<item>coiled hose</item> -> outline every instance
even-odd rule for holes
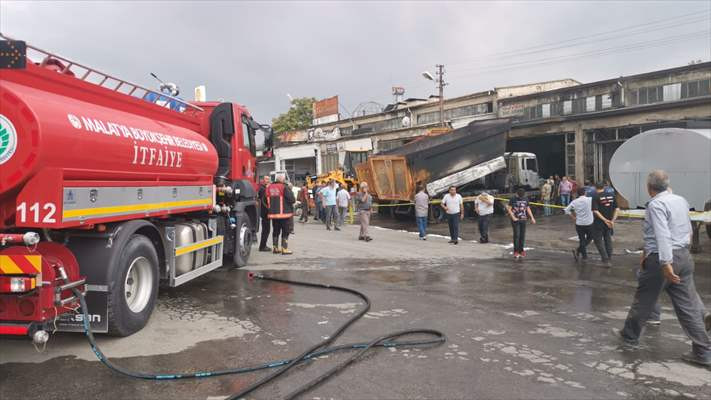
[[[88,310],[83,293],[76,288],[72,289],[73,293],[78,297],[83,315],[83,328],[92,350],[102,364],[116,372],[129,377],[148,380],[173,380],[212,377],[235,374],[240,374],[281,367],[268,376],[260,379],[241,391],[228,397],[230,399],[240,399],[279,377],[296,365],[327,354],[350,350],[358,350],[355,354],[318,377],[300,387],[285,397],[285,399],[293,399],[311,390],[343,370],[373,348],[378,347],[399,347],[432,346],[440,345],[446,341],[446,337],[442,332],[431,329],[412,329],[387,334],[367,342],[346,344],[328,347],[354,323],[369,311],[371,303],[366,295],[358,291],[348,288],[323,284],[290,280],[249,273],[249,277],[269,281],[293,285],[344,292],[354,295],[363,300],[364,306],[326,339],[312,346],[295,358],[278,360],[254,366],[210,371],[155,374],[132,371],[117,365],[112,362],[105,356],[96,343],[89,321]],[[433,337],[429,339],[398,340],[404,337],[412,335],[427,335]]]

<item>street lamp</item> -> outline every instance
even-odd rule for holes
[[[440,124],[443,128],[445,125],[444,120],[443,103],[444,105],[443,93],[443,89],[446,84],[443,79],[444,73],[444,65],[438,64],[436,65],[437,71],[437,79],[428,71],[422,72],[422,75],[425,79],[436,82],[439,90],[439,104]]]

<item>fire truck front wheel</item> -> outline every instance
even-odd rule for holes
[[[115,270],[113,280],[116,284],[109,296],[108,312],[109,326],[109,334],[115,336],[128,336],[143,328],[148,321],[155,305],[158,291],[159,276],[158,269],[158,258],[156,250],[150,239],[143,235],[133,234],[121,252],[118,266]]]
[[[247,264],[251,251],[253,238],[252,231],[252,227],[249,216],[245,213],[240,213],[236,215],[235,250],[233,256],[233,265],[238,268],[243,267]]]

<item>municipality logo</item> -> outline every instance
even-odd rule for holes
[[[15,128],[8,118],[1,114],[0,115],[0,165],[1,165],[8,161],[14,154],[17,147],[17,134]]]

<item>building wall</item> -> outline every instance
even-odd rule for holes
[[[557,80],[537,83],[503,87],[496,87],[497,96],[499,99],[527,95],[532,93],[536,93],[554,90],[573,86],[580,85],[580,82],[573,79],[564,79],[560,80]]]

